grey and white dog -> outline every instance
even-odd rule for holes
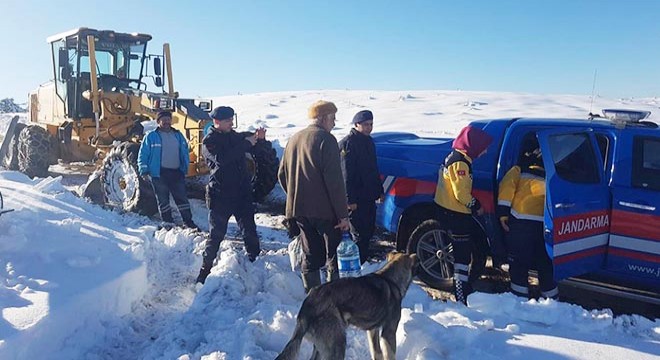
[[[296,326],[292,337],[276,360],[296,360],[303,338],[313,342],[314,348],[312,359],[319,360],[331,360],[344,359],[346,347],[346,329],[350,324],[367,331],[372,359],[394,360],[396,348],[396,332],[401,314],[401,304],[420,263],[416,255],[394,252],[387,254],[387,262],[385,266],[374,273],[355,278],[344,278],[332,281],[312,289],[303,303],[298,314]]]

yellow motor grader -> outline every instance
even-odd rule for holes
[[[136,33],[121,33],[109,30],[97,30],[89,28],[79,28],[47,38],[52,52],[53,78],[29,95],[29,124],[16,123],[13,133],[6,136],[7,145],[3,160],[5,168],[19,170],[31,177],[44,177],[48,175],[48,166],[58,162],[98,162],[99,166],[85,186],[84,195],[97,201],[150,216],[158,211],[151,186],[139,177],[136,164],[139,145],[144,133],[143,121],[154,120],[158,112],[169,109],[173,114],[172,126],[183,133],[189,142],[190,156],[189,177],[207,174],[208,170],[201,154],[201,140],[212,124],[208,112],[212,107],[211,102],[180,98],[174,90],[169,44],[163,44],[163,54],[147,54],[147,43],[152,39],[151,35]],[[260,201],[271,191],[276,182],[277,158],[271,142],[260,140],[246,158],[253,172],[253,185],[255,200]],[[147,91],[147,82],[153,82],[156,91]],[[167,80],[167,92],[163,81]]]

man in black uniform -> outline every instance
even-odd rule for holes
[[[374,233],[375,227],[376,207],[375,200],[382,199],[383,190],[376,158],[375,145],[370,135],[373,129],[373,113],[368,110],[363,110],[356,113],[352,121],[354,125],[349,134],[339,142],[342,164],[342,169],[346,187],[351,233],[359,248],[361,263],[367,262],[369,255],[369,243]]]
[[[265,129],[260,129],[252,136],[246,136],[239,134],[233,130],[234,110],[230,107],[221,106],[214,109],[210,115],[213,120],[213,126],[208,134],[204,137],[202,151],[210,170],[210,177],[206,192],[206,198],[209,214],[210,239],[208,239],[203,255],[203,264],[196,282],[204,283],[211,270],[221,242],[225,237],[229,218],[233,215],[242,233],[245,249],[250,261],[254,261],[260,252],[260,245],[254,220],[254,210],[251,183],[246,164],[246,154],[257,141],[265,138]]]

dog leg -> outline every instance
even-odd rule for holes
[[[374,328],[376,329],[367,330],[368,339],[370,351],[373,360],[383,360],[383,356],[379,341],[380,336],[381,328]]]
[[[384,357],[385,360],[395,360],[396,346],[396,331],[398,324],[398,320],[393,324],[391,322],[383,327],[380,339],[380,344],[382,348]]]

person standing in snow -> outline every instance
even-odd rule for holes
[[[452,144],[452,151],[445,160],[440,172],[435,194],[435,203],[440,206],[448,229],[451,233],[454,259],[454,294],[457,301],[467,304],[467,296],[473,291],[469,280],[472,249],[475,245],[476,239],[472,239],[474,232],[479,226],[472,215],[482,215],[484,211],[480,203],[472,194],[472,162],[485,153],[492,140],[492,136],[479,128],[471,126],[464,127]]]
[[[206,190],[206,199],[209,210],[209,219],[210,233],[203,255],[203,263],[196,282],[203,284],[209,274],[221,243],[226,234],[229,218],[234,216],[242,234],[245,248],[250,262],[254,262],[260,251],[260,244],[254,219],[254,208],[251,182],[246,163],[246,155],[259,139],[265,139],[265,129],[258,129],[255,134],[247,137],[234,131],[233,126],[234,112],[233,108],[225,106],[215,107],[210,115],[213,120],[213,126],[203,140],[202,152],[210,170],[210,178]]]
[[[285,215],[291,225],[299,227],[302,234],[303,261],[301,265],[302,281],[307,293],[314,287],[321,284],[320,269],[325,263],[328,280],[338,279],[336,250],[341,240],[341,231],[349,231],[348,209],[346,201],[346,192],[341,169],[339,148],[336,140],[330,131],[334,128],[337,109],[334,103],[320,100],[309,108],[308,115],[312,122],[309,126],[293,135],[287,143],[278,172],[279,181],[286,195],[286,206]]]
[[[528,281],[528,273],[531,268],[537,269],[540,289],[543,297],[556,299],[559,294],[556,282],[554,280],[554,271],[552,262],[546,250],[543,232],[545,197],[545,170],[536,134],[531,132],[523,140],[523,145],[518,164],[509,170],[499,184],[498,201],[498,216],[506,235],[508,253],[510,267],[509,271],[511,278],[510,287],[513,294],[527,298],[529,294]]]
[[[158,113],[156,121],[158,126],[155,130],[148,132],[145,136],[141,144],[138,155],[138,170],[141,177],[151,183],[157,200],[158,208],[161,218],[165,226],[173,222],[170,203],[170,194],[172,195],[183,221],[184,226],[198,230],[197,226],[193,221],[185,185],[185,176],[188,170],[189,162],[189,149],[186,139],[180,131],[171,127],[173,114],[169,111],[162,111]]]
[[[351,235],[358,245],[360,253],[360,263],[366,262],[369,257],[369,244],[375,230],[376,206],[376,201],[383,198],[383,189],[377,164],[375,144],[370,135],[373,129],[373,113],[368,110],[362,110],[355,114],[352,121],[354,125],[349,134],[341,140],[339,144],[349,212]]]

